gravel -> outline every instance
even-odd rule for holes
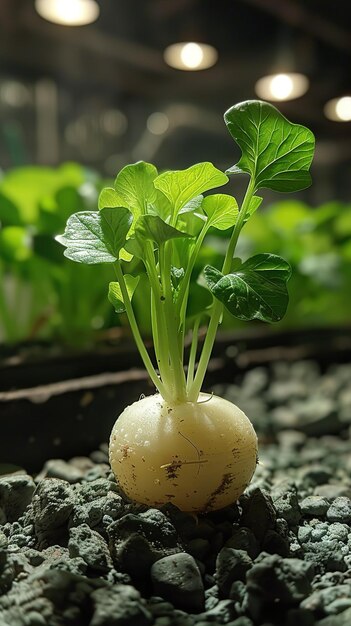
[[[334,366],[322,375],[315,363],[306,361],[292,364],[281,363],[269,369],[262,367],[253,369],[233,385],[218,385],[213,391],[229,398],[245,410],[257,410],[250,414],[260,437],[260,459],[254,479],[238,502],[223,510],[196,517],[182,512],[170,503],[159,510],[129,502],[118,487],[107,463],[106,443],[88,457],[49,460],[37,477],[32,477],[23,472],[0,477],[0,626],[204,626],[349,626],[351,622],[351,467],[350,456],[351,392],[351,366]]]

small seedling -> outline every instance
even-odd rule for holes
[[[184,170],[159,173],[154,165],[143,162],[128,165],[120,171],[112,188],[106,188],[101,192],[98,211],[76,213],[68,219],[66,231],[56,239],[66,247],[65,256],[79,263],[112,263],[118,280],[109,284],[109,298],[117,313],[126,312],[137,347],[157,393],[133,403],[122,412],[113,429],[110,442],[110,463],[121,486],[130,498],[153,507],[170,501],[184,511],[200,512],[221,508],[236,500],[251,480],[257,461],[257,437],[250,421],[239,408],[226,400],[201,391],[217,330],[225,308],[239,320],[279,321],[285,313],[288,302],[287,282],[291,272],[289,264],[281,257],[269,253],[256,255],[244,261],[234,256],[241,229],[261,204],[262,198],[255,194],[262,188],[283,192],[294,192],[308,187],[311,182],[309,170],[314,150],[314,136],[307,128],[290,122],[271,105],[260,101],[247,101],[234,106],[225,113],[224,119],[230,133],[242,151],[239,163],[224,173],[209,162],[199,163]],[[191,280],[205,237],[213,229],[230,231],[230,238],[222,268],[205,265],[196,286]],[[142,274],[148,278],[151,295],[144,307],[150,307],[155,358],[154,364],[143,342],[132,306],[132,298]],[[203,194],[226,184],[230,175],[247,174],[250,179],[240,208],[234,197],[223,193]],[[189,299],[193,296],[190,358],[186,365],[184,348],[189,325]],[[199,325],[207,320],[207,330],[200,352],[198,348]],[[208,294],[208,302],[196,310],[196,302],[206,302],[202,294]]]

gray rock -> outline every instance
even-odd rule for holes
[[[334,500],[339,497],[346,497],[351,498],[351,487],[346,485],[340,484],[323,484],[318,486],[314,490],[314,494],[319,496],[324,497],[329,500]]]
[[[286,613],[286,617],[284,622],[284,626],[314,626],[315,622],[314,615],[309,610],[300,608],[289,609]]]
[[[296,485],[288,481],[285,481],[274,486],[271,493],[274,506],[279,517],[285,519],[289,525],[296,526],[301,518],[301,513],[298,501],[297,490]]]
[[[232,548],[224,547],[217,556],[216,565],[216,579],[219,591],[219,597],[228,599],[231,588],[233,582],[238,580],[244,582],[246,579],[246,573],[252,566],[252,560],[245,551],[240,550],[236,550]]]
[[[107,544],[100,534],[90,529],[88,525],[83,524],[78,527],[70,529],[70,537],[68,545],[70,558],[81,557],[90,569],[99,572],[105,573],[111,569],[113,565]]]
[[[172,555],[180,552],[184,552],[184,548],[173,525],[163,513],[156,509],[150,509],[143,513],[125,515],[111,524],[108,528],[110,550],[113,559],[118,569],[129,574],[133,580],[144,580],[149,577],[151,565],[156,561],[166,556]]]
[[[304,599],[300,606],[313,612],[319,614],[333,614],[333,609],[329,610],[335,602],[341,599],[350,599],[351,588],[350,584],[335,584],[337,585],[330,586],[320,589],[314,591],[308,598]],[[342,611],[334,611],[338,613]]]
[[[327,512],[327,519],[330,521],[336,521],[344,523],[351,523],[351,499],[349,498],[340,496],[336,498],[330,506]]]
[[[67,462],[61,459],[53,459],[46,462],[43,468],[40,473],[37,477],[37,482],[45,478],[56,478],[64,480],[72,484],[77,482],[83,477],[86,472],[83,471],[74,465]]]
[[[274,606],[278,600],[280,606],[291,607],[297,606],[311,591],[311,581],[313,576],[314,570],[310,563],[297,559],[284,559],[276,555],[266,556],[263,554],[259,561],[254,564],[247,574],[247,586],[248,596],[247,607],[251,617],[256,621],[265,607]]]
[[[224,547],[233,548],[237,550],[245,550],[251,559],[255,559],[258,554],[259,550],[259,545],[257,540],[253,532],[249,528],[241,527],[235,530],[233,534],[226,542]]]
[[[307,516],[314,516],[312,517],[320,516],[324,516],[329,508],[330,504],[326,498],[321,496],[314,495],[308,496],[301,501],[300,507],[303,514]]]
[[[316,626],[350,626],[351,622],[351,608],[349,608],[344,611],[336,616],[329,616],[317,622],[316,621]]]
[[[245,616],[241,616],[227,624],[227,626],[253,626],[253,623],[251,619]]]
[[[38,485],[33,496],[32,503],[35,529],[37,534],[59,528],[66,523],[73,509],[74,503],[74,495],[71,486],[65,481],[58,479],[48,478],[41,481]]]
[[[109,589],[107,588],[101,588],[96,590],[91,593],[91,599],[93,603],[93,614],[88,626],[150,626],[153,620],[151,614],[147,609],[145,603],[142,599],[139,592],[133,587],[129,585],[115,585]]]
[[[249,496],[242,496],[240,500],[243,511],[241,521],[242,525],[252,530],[258,540],[262,541],[267,531],[274,528],[276,517],[276,513],[270,495],[258,488],[254,488],[249,494]]]
[[[185,553],[179,553],[162,558],[153,564],[151,568],[151,577],[155,593],[170,601],[176,607],[192,612],[198,612],[203,610],[205,601],[204,588],[200,572],[196,563],[193,557]]]
[[[0,477],[0,507],[6,519],[11,522],[17,520],[24,512],[31,501],[33,493],[35,489],[35,484],[32,478],[25,474],[18,474],[8,476]]]
[[[222,624],[230,624],[234,617],[236,617],[236,612],[233,601],[229,599],[223,599],[218,602],[216,606],[203,613],[198,616],[200,620],[205,620],[209,626],[216,626]],[[179,626],[183,626],[180,623]]]
[[[270,554],[277,554],[283,557],[288,557],[290,553],[289,544],[288,539],[280,534],[274,530],[268,530],[263,540],[262,545],[262,550]]]

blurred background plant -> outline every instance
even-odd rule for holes
[[[67,216],[81,210],[96,210],[99,191],[105,183],[97,174],[76,163],[67,163],[57,168],[30,166],[11,170],[0,180],[0,295],[1,341],[12,343],[25,340],[44,339],[62,342],[68,346],[82,346],[94,343],[99,331],[125,324],[125,320],[116,316],[107,298],[108,282],[114,278],[109,265],[89,266],[72,263],[63,257],[61,246],[54,239],[55,234],[63,232]],[[289,284],[290,302],[286,317],[273,327],[277,329],[345,324],[349,322],[351,300],[351,206],[341,202],[330,202],[315,208],[295,200],[283,200],[259,210],[245,227],[237,254],[244,259],[253,254],[269,250],[286,258],[293,266],[293,275]],[[226,235],[214,230],[205,241],[198,265],[193,274],[193,294],[189,303],[188,314],[190,318],[208,305],[209,294],[197,282],[202,268],[206,262],[220,268],[227,244]],[[147,296],[147,281],[141,280],[134,297],[136,315],[143,333],[149,335],[150,321],[145,313],[144,301]],[[240,327],[242,323],[227,314],[221,327],[227,329]]]
[[[108,267],[76,266],[63,257],[61,246],[53,239],[56,234],[63,231],[67,217],[75,211],[95,208],[101,182],[98,176],[75,163],[67,163],[58,168],[33,166],[14,169],[8,172],[0,182],[0,317],[2,322],[0,340],[7,342],[15,342],[40,338],[62,340],[68,345],[81,345],[91,342],[94,330],[112,324],[111,308],[106,299],[106,286],[112,277]]]

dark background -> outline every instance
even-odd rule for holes
[[[233,164],[238,153],[222,122],[223,111],[236,102],[255,97],[254,86],[257,79],[273,71],[295,70],[307,74],[311,82],[309,92],[301,98],[278,104],[279,109],[294,121],[308,125],[317,135],[317,150],[314,165],[314,186],[304,194],[307,200],[316,203],[336,198],[350,200],[351,123],[330,122],[324,117],[323,108],[327,99],[350,93],[351,3],[346,0],[336,0],[332,3],[314,0],[98,0],[102,12],[96,23],[82,27],[59,26],[45,21],[36,14],[32,0],[0,0],[0,166],[4,169],[26,163],[56,164],[66,160],[76,160],[96,169],[106,177],[113,176],[124,164],[140,159],[153,161],[158,167],[182,168],[198,160],[210,160],[223,169]],[[219,51],[219,61],[212,69],[196,72],[184,72],[168,68],[163,59],[163,50],[171,43],[185,40],[203,41],[213,44]],[[148,117],[155,112],[163,112],[168,116],[169,129],[161,135],[154,135],[147,128]]]

